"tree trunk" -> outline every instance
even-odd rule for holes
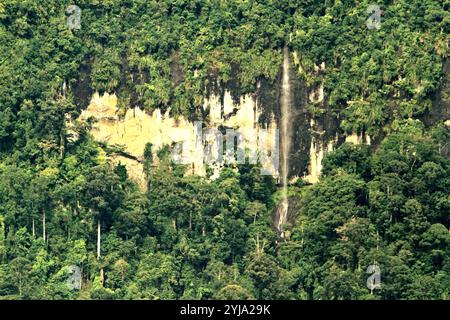
[[[34,240],[35,237],[35,221],[33,216],[32,221],[32,234]]]
[[[46,217],[45,210],[43,210],[43,234],[44,244],[46,240]]]
[[[101,250],[100,252],[101,244],[101,222],[99,218],[98,222],[97,235],[97,260],[101,259],[100,258]],[[100,270],[100,278],[101,284],[103,287],[104,283],[104,271],[102,267]]]
[[[101,238],[101,223],[100,219],[98,219],[97,234],[97,259],[100,259],[100,255],[101,251],[100,252]]]
[[[82,287],[83,281],[83,268],[80,268],[80,272],[79,285],[80,290],[79,288],[80,292]]]
[[[65,150],[65,139],[64,130],[61,130],[60,135],[60,156],[62,160],[64,158]]]
[[[190,210],[189,217],[189,230],[192,231],[192,213]]]

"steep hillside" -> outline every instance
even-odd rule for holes
[[[448,299],[450,290],[449,69],[449,1],[427,0],[368,1],[270,0],[84,0],[74,1],[2,0],[0,10],[0,298],[17,299]],[[368,280],[374,270],[381,270],[381,286]]]

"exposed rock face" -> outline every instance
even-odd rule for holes
[[[421,120],[428,126],[431,126],[438,122],[443,120],[446,121],[446,125],[448,126],[450,115],[450,79],[449,81],[450,73],[450,60],[446,59],[442,67],[442,80],[438,89],[433,96],[432,103],[432,107],[426,111],[424,115]]]
[[[281,66],[277,80],[273,82],[263,79],[258,80],[256,92],[241,96],[238,79],[232,79],[226,84],[218,83],[211,79],[207,88],[201,114],[206,115],[201,123],[182,117],[170,117],[170,109],[163,113],[157,108],[150,114],[137,107],[129,108],[121,118],[118,113],[118,100],[116,94],[105,94],[94,93],[88,106],[82,113],[79,120],[85,120],[91,117],[96,119],[92,132],[95,139],[113,145],[121,145],[128,156],[120,155],[113,156],[114,161],[126,165],[129,175],[140,183],[144,189],[146,184],[143,169],[144,150],[147,143],[151,143],[155,159],[156,152],[165,145],[173,147],[181,144],[180,155],[186,164],[190,165],[189,173],[205,176],[207,165],[215,170],[211,178],[216,178],[225,161],[229,161],[225,154],[225,159],[207,159],[211,151],[222,152],[218,143],[213,141],[216,134],[220,132],[225,140],[227,129],[234,129],[241,135],[244,146],[252,156],[259,152],[267,155],[261,159],[265,174],[270,174],[279,179],[282,154],[277,154],[278,158],[268,158],[279,146],[288,145],[287,151],[286,172],[287,179],[292,182],[301,177],[313,184],[319,180],[323,157],[344,141],[356,143],[372,143],[369,136],[355,133],[346,137],[339,129],[339,114],[335,114],[328,110],[326,96],[323,84],[320,80],[325,67],[324,62],[316,67],[313,76],[319,80],[309,87],[300,75],[302,71],[300,54],[287,52],[288,67]],[[284,86],[289,88],[290,103],[289,119],[284,119],[289,128],[289,141],[279,141],[279,129],[282,123],[281,103],[283,96],[283,69],[287,72]],[[327,112],[317,114],[311,111],[311,107],[319,107]]]
[[[80,120],[86,120],[91,117],[95,118],[97,122],[94,126],[92,132],[96,140],[103,141],[113,145],[123,145],[127,153],[143,161],[145,145],[150,141],[156,149],[160,149],[163,145],[172,143],[182,141],[188,136],[193,134],[192,129],[192,124],[183,118],[174,119],[166,115],[161,114],[159,109],[155,110],[152,114],[147,114],[139,108],[128,109],[123,119],[119,118],[117,106],[117,98],[115,94],[111,94],[106,93],[101,96],[97,93],[95,93],[88,108],[81,113]]]
[[[333,151],[334,148],[337,143],[337,139],[335,140],[331,139],[330,141],[323,140],[324,131],[316,131],[313,129],[317,127],[315,120],[311,119],[310,127],[312,128],[311,131],[313,132],[311,136],[311,141],[309,153],[309,157],[308,174],[304,176],[304,180],[310,183],[317,183],[319,180],[320,174],[322,170],[322,162],[326,153]]]
[[[370,136],[366,134],[364,136],[361,132],[361,135],[354,132],[350,135],[349,135],[345,138],[345,142],[356,144],[365,144],[369,145],[371,144],[371,140]]]
[[[182,117],[174,118],[169,116],[170,109],[163,115],[158,108],[150,114],[143,111],[139,108],[128,109],[124,117],[120,119],[118,112],[116,95],[106,93],[101,96],[95,93],[88,107],[82,113],[78,120],[84,121],[92,117],[96,120],[92,132],[95,139],[113,145],[124,146],[124,151],[130,157],[114,156],[113,160],[126,165],[130,176],[139,182],[141,186],[145,186],[142,162],[144,158],[144,150],[147,143],[152,143],[154,155],[165,145],[173,146],[180,143],[182,150],[182,163],[192,165],[190,173],[204,176],[206,172],[205,162],[216,170],[212,178],[218,177],[218,171],[225,161],[208,161],[206,147],[216,145],[214,139],[214,133],[219,134],[222,128],[236,129],[236,132],[242,136],[242,146],[249,149],[250,153],[264,152],[268,154],[274,151],[277,146],[278,131],[274,121],[266,129],[258,125],[258,109],[255,98],[249,95],[242,97],[238,106],[234,103],[229,92],[225,92],[224,99],[214,95],[204,101],[203,108],[209,112],[209,118],[205,124],[206,130],[202,130],[202,124],[189,121]],[[278,163],[268,156],[262,159],[262,165],[268,174],[278,176]],[[199,146],[198,140],[200,136],[201,141]],[[230,158],[228,162],[233,162]]]

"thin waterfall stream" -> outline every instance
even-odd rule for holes
[[[276,217],[276,227],[281,238],[285,237],[284,225],[287,221],[289,205],[288,198],[288,182],[289,158],[291,134],[290,135],[291,130],[289,120],[291,109],[290,66],[289,50],[286,46],[283,52],[283,57],[282,85],[280,106],[281,114],[280,128],[281,140],[281,156],[282,160],[281,165],[281,173],[280,173],[282,188],[282,201],[278,207]]]

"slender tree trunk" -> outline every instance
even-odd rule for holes
[[[100,219],[98,219],[97,234],[97,260],[101,259],[100,258],[101,252],[101,223]],[[100,270],[100,278],[101,284],[103,287],[104,283],[104,271],[102,267]]]
[[[190,212],[189,215],[189,230],[192,231],[192,212]]]
[[[60,135],[60,156],[62,160],[64,158],[65,150],[65,141],[64,130],[61,130]]]
[[[46,217],[45,210],[43,210],[43,234],[44,244],[46,240]]]
[[[32,235],[34,239],[35,237],[35,221],[33,216],[32,221]]]
[[[302,223],[301,228],[301,235],[302,233],[301,240],[301,246],[303,249],[304,241],[304,228]]]
[[[79,286],[80,290],[79,288],[80,292],[82,287],[83,281],[83,269],[81,266],[80,271]]]
[[[100,219],[98,219],[97,234],[97,259],[100,259],[101,249],[100,251],[101,239],[101,223]]]

